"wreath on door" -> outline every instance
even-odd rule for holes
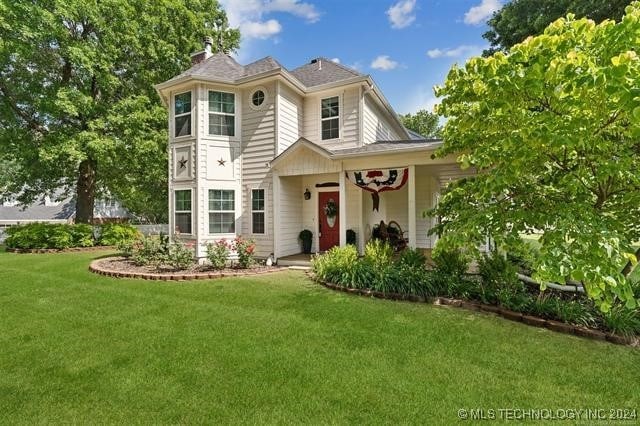
[[[333,218],[337,216],[338,212],[338,207],[334,200],[330,199],[324,206],[323,208],[325,215],[329,218]]]

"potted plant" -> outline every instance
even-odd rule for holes
[[[311,253],[312,237],[313,233],[309,230],[305,229],[306,230],[302,230],[299,234],[299,238],[302,242],[303,253],[307,254]]]

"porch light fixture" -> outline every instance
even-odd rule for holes
[[[310,200],[311,196],[311,194],[308,188],[307,188],[304,193],[304,199],[306,200]]]

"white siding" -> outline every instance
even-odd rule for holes
[[[393,140],[400,139],[402,136],[395,132],[390,122],[369,97],[365,96],[363,107],[364,105],[363,118],[363,141],[365,144],[374,142],[380,140]]]
[[[276,155],[281,153],[299,139],[302,135],[303,105],[302,97],[295,93],[284,84],[279,84],[278,107],[278,151]]]
[[[242,91],[242,128],[241,137],[242,185],[241,190],[242,204],[242,212],[241,225],[235,232],[256,241],[256,255],[260,257],[267,257],[273,250],[273,196],[271,171],[266,164],[275,157],[276,101],[276,84],[272,82],[262,86],[267,90],[267,95],[263,105],[258,110],[250,107],[251,97],[255,87]],[[265,234],[251,234],[251,189],[265,189]]]
[[[278,171],[281,176],[292,175],[304,175],[326,173],[340,170],[340,163],[335,161],[330,160],[304,147],[302,147],[288,156],[287,161],[278,165]]]
[[[276,230],[279,241],[279,256],[285,256],[300,253],[301,248],[298,236],[303,227],[302,215],[303,207],[302,202],[308,203],[310,201],[304,201],[303,194],[302,179],[299,177],[282,177],[280,180],[280,200],[279,207],[280,229]]]

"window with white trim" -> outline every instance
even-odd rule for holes
[[[214,91],[209,91],[208,109],[209,111],[209,135],[235,136],[235,96],[233,93]]]
[[[339,138],[339,96],[323,99],[321,101],[321,124],[322,140],[336,139]]]
[[[174,136],[177,137],[191,135],[191,91],[174,95]]]
[[[265,189],[251,189],[251,201],[252,223],[252,234],[265,234]]]
[[[174,204],[175,210],[174,215],[175,229],[177,233],[192,234],[192,206],[191,189],[185,190],[174,190]]]
[[[209,234],[224,234],[235,233],[235,190],[227,190],[211,189],[208,191],[209,197]]]

